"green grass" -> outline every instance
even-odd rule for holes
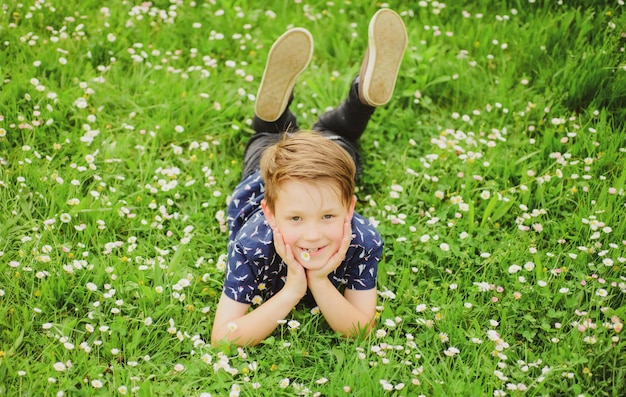
[[[626,75],[624,57],[626,17],[621,2],[476,1],[470,2],[388,2],[405,18],[410,42],[392,102],[377,111],[360,143],[365,165],[358,192],[358,211],[376,222],[387,244],[379,275],[379,322],[371,336],[348,341],[334,334],[321,316],[298,307],[287,320],[298,320],[299,328],[283,325],[258,348],[209,347],[213,312],[220,294],[227,237],[219,216],[240,176],[242,151],[249,135],[254,98],[271,42],[290,26],[306,26],[316,39],[314,60],[297,85],[294,107],[303,128],[311,127],[317,115],[342,100],[362,60],[369,18],[382,4],[374,2],[277,2],[155,1],[146,10],[129,2],[10,1],[0,7],[0,396],[51,395],[221,396],[225,395],[486,396],[622,396],[626,391],[626,360],[622,326],[626,319],[625,129]]]

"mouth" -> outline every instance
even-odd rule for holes
[[[312,257],[317,255],[320,251],[321,252],[324,247],[320,247],[316,248],[300,248],[300,258],[305,261],[309,261]]]

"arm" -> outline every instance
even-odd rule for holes
[[[343,335],[349,337],[356,336],[363,331],[369,332],[375,323],[376,289],[364,290],[356,290],[346,289],[345,294],[343,296],[327,278],[325,279],[310,280],[309,287],[320,310],[333,330],[340,332]]]
[[[240,303],[230,298],[223,293],[218,304],[215,316],[211,338],[211,342],[215,345],[224,340],[240,345],[256,345],[271,334],[278,325],[278,321],[284,319],[302,297],[283,288],[280,292],[252,311],[247,314],[250,304]]]
[[[284,287],[272,297],[249,313],[250,304],[242,303],[230,298],[223,292],[217,307],[212,331],[211,340],[214,345],[223,340],[240,345],[256,345],[271,334],[278,325],[278,321],[284,319],[306,293],[307,288],[306,275],[303,267],[296,260],[285,261],[287,268],[287,275]],[[284,244],[281,232],[277,229],[274,233],[274,238],[277,251],[288,255],[293,258],[291,247]]]
[[[320,310],[333,330],[340,332],[343,336],[355,336],[364,331],[369,332],[375,323],[375,311],[377,294],[375,287],[367,290],[360,290],[346,289],[344,295],[339,292],[327,276],[340,265],[345,256],[352,239],[351,218],[347,217],[344,223],[344,231],[342,243],[339,249],[329,260],[328,264],[321,269],[314,271],[307,271],[307,279],[308,285]]]

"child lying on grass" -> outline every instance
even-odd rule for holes
[[[300,131],[295,116],[289,109],[296,80],[310,62],[313,50],[313,39],[307,30],[300,28],[291,29],[278,38],[270,50],[257,97],[253,122],[255,133],[247,144],[244,157],[243,178],[235,190],[228,208],[229,233],[228,260],[223,292],[216,310],[211,339],[214,344],[224,340],[241,345],[256,345],[268,336],[299,302],[318,307],[332,329],[346,336],[354,336],[371,329],[375,321],[377,268],[383,249],[381,237],[373,225],[355,211],[355,182],[362,166],[356,145],[376,107],[386,104],[391,98],[407,41],[406,31],[402,19],[393,11],[384,8],[375,14],[369,23],[368,46],[359,75],[353,81],[347,98],[336,108],[321,116],[310,131]]]

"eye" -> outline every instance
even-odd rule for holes
[[[289,219],[292,221],[297,222],[301,220],[301,217],[299,216],[293,216]]]
[[[323,219],[327,220],[330,219],[334,218],[334,215],[332,214],[327,214],[323,216]]]

